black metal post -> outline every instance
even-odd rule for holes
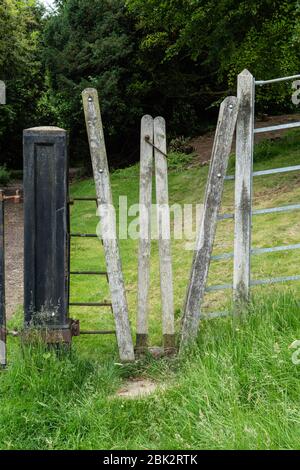
[[[67,134],[65,130],[54,127],[40,127],[24,130],[24,279],[24,294],[25,328],[37,327],[47,331],[46,336],[47,342],[71,342],[71,330],[68,312],[69,269],[68,198],[68,153]]]
[[[0,191],[0,367],[5,368],[6,364],[6,339],[7,335],[6,328],[6,320],[5,297],[5,264],[4,225],[4,198],[3,193],[4,192]]]

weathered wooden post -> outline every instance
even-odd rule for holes
[[[138,301],[136,347],[137,352],[144,352],[148,346],[148,299],[150,283],[151,226],[152,204],[152,188],[153,162],[155,162],[155,172],[157,219],[160,274],[160,285],[162,304],[163,343],[165,353],[169,354],[175,351],[175,331],[174,320],[173,287],[170,230],[170,216],[168,194],[168,171],[166,154],[167,150],[166,139],[166,124],[164,118],[160,117],[153,118],[146,114],[141,121],[141,143],[140,166],[140,228],[139,251],[138,280]]]
[[[140,163],[140,235],[139,242],[138,273],[137,323],[136,340],[136,351],[144,351],[148,346],[148,304],[150,280],[150,265],[151,243],[151,217],[152,195],[153,154],[153,148],[148,142],[153,142],[153,135],[154,129],[152,116],[144,115],[141,121]]]
[[[5,251],[4,228],[4,200],[3,193],[4,192],[0,191],[0,366],[5,368],[6,364],[6,339],[7,335],[6,328],[6,317],[5,294],[5,257],[4,255]]]
[[[181,339],[181,349],[185,347],[188,343],[196,338],[198,332],[201,310],[200,310],[205,290],[209,269],[216,229],[218,212],[220,207],[226,172],[234,134],[238,110],[238,101],[236,97],[228,97],[222,103],[220,109],[218,123],[216,131],[205,196],[203,216],[197,238],[197,240],[187,293],[185,303]]]
[[[166,135],[166,124],[164,118],[157,116],[154,120],[154,152],[155,166],[156,196],[158,227],[159,256],[160,270],[160,282],[162,306],[162,316],[163,330],[164,350],[167,352],[175,349],[175,336],[174,313],[173,290],[172,262],[171,255],[170,215],[168,193],[168,174],[166,152],[167,152]]]
[[[120,357],[121,361],[133,361],[135,357],[130,327],[127,301],[116,229],[115,211],[114,211],[107,156],[99,102],[97,90],[90,88],[84,90],[82,94],[85,117],[88,136],[96,190],[100,218],[101,220],[101,233],[103,242],[113,310],[116,328],[116,333]]]
[[[4,82],[2,81],[0,81],[0,104],[2,105],[6,104],[6,86]]]
[[[4,200],[2,190],[0,193],[0,367],[6,367],[6,320],[5,297],[5,276],[4,253],[5,248],[4,243]],[[6,87],[4,82],[0,80],[0,104],[6,104]]]
[[[245,307],[249,300],[250,292],[250,272],[251,250],[251,230],[252,208],[252,181],[253,159],[254,133],[254,110],[255,88],[255,79],[248,70],[244,70],[238,77],[238,90],[237,95],[239,102],[239,109],[237,121],[236,140],[236,159],[235,182],[235,223],[234,246],[234,268],[233,283],[235,306],[235,313],[239,312]]]
[[[68,299],[69,285],[68,274],[69,252],[68,217],[68,154],[67,131],[56,127],[39,127],[24,130],[24,277],[24,294],[25,328],[36,327],[44,331],[46,342],[71,342],[70,322],[68,316]]]

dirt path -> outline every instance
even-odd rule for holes
[[[5,264],[6,286],[6,308],[7,318],[11,317],[17,307],[23,303],[23,204],[16,204],[12,202],[5,202]]]
[[[201,136],[192,139],[191,144],[197,156],[193,164],[199,162],[204,165],[208,163],[210,159],[213,144],[214,136],[214,130]],[[284,124],[292,122],[300,121],[300,114],[292,114],[294,115],[267,116],[263,119],[256,121],[255,126],[256,128],[272,126],[279,124]],[[275,131],[277,132],[272,132],[257,134],[255,136],[255,143],[256,143],[262,140],[273,139],[277,138],[283,135],[286,131]]]

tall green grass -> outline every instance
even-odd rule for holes
[[[230,318],[202,323],[201,332],[196,346],[179,359],[165,359],[157,363],[150,358],[133,365],[121,366],[112,362],[82,357],[76,346],[72,353],[59,356],[53,351],[43,350],[42,346],[15,350],[15,357],[8,371],[0,375],[1,392],[0,399],[0,449],[255,449],[298,449],[300,440],[300,409],[299,405],[300,383],[300,365],[292,364],[290,344],[296,339],[300,339],[300,308],[292,293],[255,299],[248,316],[241,322],[233,322]],[[147,397],[131,400],[114,397],[115,392],[122,380],[129,376],[148,376],[162,386],[155,393]]]

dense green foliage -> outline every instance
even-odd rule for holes
[[[140,116],[146,112],[166,117],[170,135],[191,135],[203,130],[215,116],[218,104],[228,93],[235,93],[236,75],[246,66],[259,80],[298,73],[300,69],[299,1],[295,0],[257,0],[250,2],[234,0],[65,0],[56,0],[56,10],[42,18],[38,0],[5,0],[0,8],[0,26],[3,33],[0,38],[1,64],[9,91],[9,105],[0,109],[0,123],[1,151],[10,165],[14,152],[20,153],[19,145],[22,127],[32,124],[54,124],[63,126],[71,132],[71,152],[73,160],[88,160],[86,137],[81,102],[81,92],[84,87],[93,86],[99,91],[111,164],[116,167],[138,159],[138,135]],[[277,113],[293,110],[290,83],[269,86],[257,91],[257,108],[259,112]]]
[[[22,136],[22,130],[28,126],[34,125],[38,120],[37,102],[43,87],[43,78],[39,47],[40,33],[43,25],[42,16],[43,10],[35,0],[2,0],[0,7],[0,68],[1,72],[0,79],[6,82],[7,90],[7,105],[0,107],[0,164],[6,161],[11,167],[20,166],[20,159]]]

